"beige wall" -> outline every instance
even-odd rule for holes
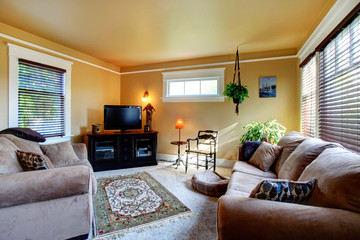
[[[236,149],[239,144],[239,140],[244,131],[242,128],[245,124],[255,121],[263,121],[276,119],[282,124],[287,127],[287,131],[298,130],[300,125],[298,62],[296,58],[291,59],[245,63],[240,64],[242,83],[248,86],[250,98],[239,105],[239,117],[235,113],[235,105],[229,102],[203,103],[199,102],[195,103],[179,103],[163,102],[161,100],[163,89],[162,71],[124,75],[121,76],[121,104],[141,105],[146,106],[141,100],[143,92],[148,89],[150,96],[150,101],[156,110],[153,116],[153,129],[159,131],[158,140],[158,153],[167,154],[176,154],[177,150],[176,146],[170,145],[170,141],[178,139],[178,131],[175,127],[175,122],[178,117],[184,118],[185,127],[182,131],[182,140],[192,137],[196,137],[198,130],[205,129],[212,129],[220,131],[219,140],[219,158],[228,159],[236,159]],[[264,76],[277,76],[277,98],[259,98],[258,87],[259,89],[259,77]],[[232,81],[234,65],[230,64],[225,66],[225,83]],[[190,61],[193,65],[205,63],[201,58],[199,61]],[[181,61],[178,65],[185,66],[191,64]],[[141,70],[135,68],[121,69],[127,71]],[[161,64],[156,64],[153,68],[161,68]],[[143,124],[145,121],[145,116],[143,113]],[[206,63],[212,62],[207,58]],[[171,67],[177,64],[172,62]],[[147,66],[146,69],[151,69],[151,66]],[[218,62],[220,58],[216,57],[216,61]],[[170,66],[165,63],[164,67]]]
[[[72,68],[71,91],[71,108],[71,127],[74,142],[81,142],[83,133],[91,130],[91,125],[95,123],[103,123],[103,104],[120,104],[120,75],[77,61],[60,57],[73,62]],[[4,24],[0,22],[0,33],[20,39],[61,53],[66,54],[79,59],[90,62],[115,71],[120,71],[119,67],[106,63],[100,60],[66,47],[47,40],[22,31]],[[27,46],[0,36],[0,129],[8,128],[8,51],[7,42],[34,49]]]
[[[250,98],[243,102],[239,107],[240,113],[238,117],[235,113],[235,105],[227,102],[215,103],[162,103],[162,75],[160,71],[156,72],[122,75],[121,80],[119,75],[86,64],[78,61],[70,60],[74,63],[72,67],[72,131],[74,142],[80,142],[84,133],[91,130],[91,123],[103,123],[103,104],[129,104],[146,106],[140,99],[146,89],[150,94],[150,101],[156,110],[153,116],[153,129],[159,130],[158,147],[158,153],[169,154],[176,154],[176,146],[170,145],[170,141],[178,139],[178,132],[175,128],[175,122],[178,117],[182,117],[185,122],[185,128],[182,132],[182,140],[196,136],[198,129],[214,129],[220,131],[219,146],[219,158],[232,159],[236,158],[236,149],[243,131],[242,126],[253,121],[263,121],[275,119],[287,127],[288,131],[299,130],[300,122],[298,64],[298,59],[293,59],[245,63],[241,63],[241,71],[242,83],[248,86]],[[47,40],[30,34],[4,24],[0,23],[0,33],[12,36],[40,46],[60,52],[119,72],[119,67],[104,62],[100,60]],[[0,122],[0,129],[8,128],[8,48],[6,44],[10,42],[21,45],[15,41],[0,37],[0,109],[1,113]],[[234,56],[227,55],[208,58],[157,64],[124,69],[124,71],[133,71],[147,69],[193,65],[216,62],[232,61]],[[260,76],[277,76],[277,98],[258,98],[258,84]],[[234,65],[225,65],[225,83],[232,80]],[[272,57],[274,53],[257,53],[255,57]],[[286,51],[277,52],[278,56],[293,55],[293,51]],[[145,114],[143,114],[143,124],[145,121]]]

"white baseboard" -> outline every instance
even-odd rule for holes
[[[221,167],[232,168],[235,162],[234,160],[222,159],[217,158],[216,160],[217,164],[216,165],[217,167]],[[168,161],[175,162],[177,158],[177,155],[173,154],[161,154],[157,153],[157,160],[163,160]],[[186,158],[184,157],[186,156],[182,156],[182,159]]]

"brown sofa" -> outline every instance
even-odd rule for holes
[[[277,145],[283,147],[281,153],[271,169],[265,172],[242,160],[243,145],[239,146],[239,159],[233,167],[233,171],[226,194],[218,199],[217,222],[218,239],[304,239],[360,239],[360,155],[349,151],[338,145],[311,138],[307,138],[296,132],[292,132],[285,135]],[[248,198],[251,191],[264,179],[288,179],[302,181],[309,180],[314,177],[318,180],[306,204],[301,204]]]
[[[92,222],[92,196],[96,190],[96,181],[92,168],[87,159],[87,152],[85,144],[76,144],[72,145],[68,142],[48,145],[43,145],[8,134],[0,134],[0,239],[37,239],[66,239],[81,236],[85,236],[90,233]],[[15,151],[18,150],[43,155],[49,168],[45,170],[24,171],[19,163]]]

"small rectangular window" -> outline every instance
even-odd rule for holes
[[[211,68],[213,69],[190,70],[186,71],[166,72],[163,73],[164,88],[163,101],[166,102],[196,102],[219,101],[224,101],[224,97],[222,94],[224,87],[224,72],[225,68]]]

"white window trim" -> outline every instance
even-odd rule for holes
[[[20,58],[59,68],[66,70],[65,95],[65,136],[61,137],[51,137],[47,138],[45,144],[67,141],[71,140],[71,67],[73,63],[69,61],[22,47],[9,43],[8,42],[9,52],[9,127],[18,127],[18,61]]]
[[[224,74],[225,68],[208,68],[210,69],[189,70],[181,71],[163,72],[163,96],[162,98],[163,102],[224,102],[225,98],[222,94],[224,90]],[[202,80],[210,77],[217,79],[218,85],[218,91],[216,95],[207,95],[185,96],[168,96],[168,83],[174,81],[185,81]]]

